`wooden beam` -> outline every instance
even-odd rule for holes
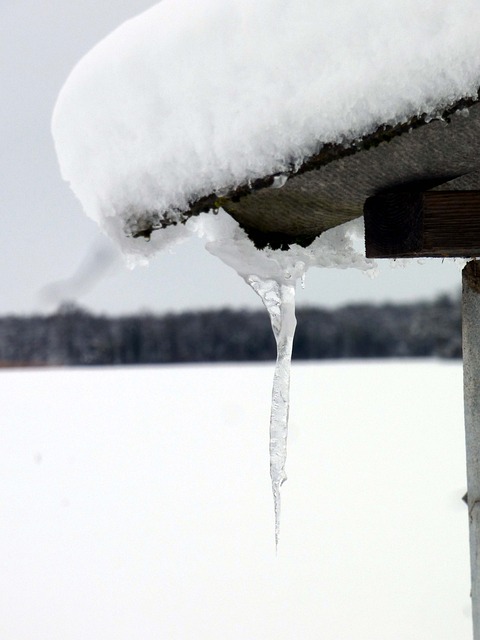
[[[433,191],[411,192],[398,191],[381,194],[368,198],[364,204],[366,256],[372,258],[429,257],[480,257],[480,191]]]
[[[480,327],[479,323],[480,313],[480,263],[471,260],[464,268],[462,278],[462,303],[464,391],[464,401],[467,465],[467,483],[468,487],[467,498],[469,517],[472,611],[474,634],[474,640],[480,640]]]

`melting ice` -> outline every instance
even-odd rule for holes
[[[255,276],[247,278],[248,283],[261,298],[269,314],[273,331],[277,346],[277,356],[273,384],[270,423],[270,473],[274,500],[275,522],[275,542],[278,549],[280,526],[280,511],[281,507],[280,490],[283,483],[287,478],[285,468],[287,450],[290,374],[293,343],[296,325],[295,308],[295,282],[283,282],[272,279],[262,279]]]
[[[372,271],[375,264],[365,258],[362,252],[355,249],[354,242],[362,232],[361,222],[357,221],[340,226],[323,234],[306,249],[295,244],[287,251],[267,249],[257,250],[240,226],[227,214],[221,210],[217,216],[206,215],[187,221],[189,231],[206,238],[206,249],[232,267],[261,298],[269,314],[277,346],[277,357],[273,382],[270,423],[270,468],[275,514],[275,540],[278,547],[280,528],[280,489],[286,478],[287,437],[288,429],[290,373],[293,342],[296,325],[295,308],[295,291],[297,281],[304,282],[305,274],[309,267],[316,266],[344,268],[351,267]]]

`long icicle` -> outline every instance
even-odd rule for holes
[[[249,284],[261,298],[269,314],[273,331],[277,346],[277,356],[273,382],[270,424],[270,471],[274,501],[275,525],[275,544],[278,551],[280,528],[281,498],[280,489],[287,478],[285,470],[287,451],[287,445],[289,405],[290,372],[293,343],[296,325],[295,308],[295,282],[279,281],[272,279],[262,279],[256,276],[251,276],[246,280]]]

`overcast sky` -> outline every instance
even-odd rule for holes
[[[228,306],[260,306],[256,296],[233,271],[206,252],[199,241],[190,241],[175,250],[175,254],[163,254],[154,259],[148,267],[128,271],[116,250],[87,217],[59,174],[50,132],[50,118],[57,95],[71,68],[96,43],[122,22],[154,4],[148,0],[104,0],[100,3],[89,0],[77,3],[60,0],[1,0],[0,79],[1,83],[0,118],[1,137],[0,156],[0,203],[1,237],[0,314],[53,310],[63,301],[73,301],[92,310],[111,313],[145,310],[161,311]],[[356,271],[312,270],[307,274],[306,289],[298,292],[299,303],[331,306],[358,301],[411,300],[434,296],[441,292],[459,291],[461,276],[459,263],[430,260],[420,266],[413,263],[405,269],[382,265],[381,274],[373,280]]]

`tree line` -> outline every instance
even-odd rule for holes
[[[275,359],[275,344],[266,310],[236,310],[227,309],[155,315],[148,313],[119,317],[97,315],[67,303],[52,315],[12,316],[0,317],[0,366],[38,366],[147,364],[264,361]],[[353,304],[333,310],[303,307],[297,310],[298,323],[294,346],[294,358],[298,360],[321,359],[426,357],[461,358],[461,312],[459,300],[444,296],[434,301],[409,304]]]

